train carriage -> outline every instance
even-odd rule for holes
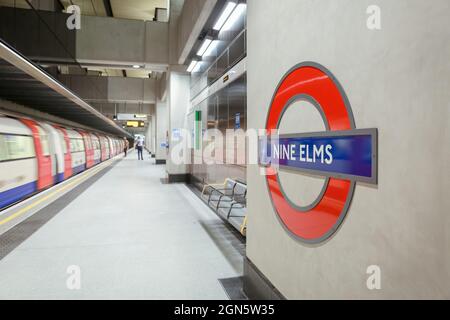
[[[0,114],[0,210],[13,204],[33,194],[63,181],[95,165],[118,155],[123,149],[124,141],[113,137],[93,133],[83,130],[65,128],[59,125],[46,122],[37,121],[27,118],[12,117]]]
[[[32,131],[26,125],[15,119],[4,117],[0,115],[0,209],[12,204],[37,191],[38,179],[38,168],[36,159],[36,155]]]
[[[70,129],[66,129],[70,142],[70,149],[72,161],[72,165],[71,163],[73,174],[75,175],[85,170],[86,168],[86,157],[85,146],[84,141],[82,135],[78,132],[74,130]]]

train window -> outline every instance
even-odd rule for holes
[[[0,161],[2,161],[7,160],[8,156],[7,157],[6,143],[4,138],[3,135],[0,135]]]
[[[70,141],[70,149],[72,153],[79,152],[81,152],[85,150],[85,148],[83,139],[71,138]]]
[[[5,160],[16,160],[20,159],[31,158],[35,156],[33,137],[27,136],[3,135],[4,144],[5,148],[1,148],[5,150]]]
[[[40,135],[40,139],[42,150],[43,155],[45,156],[49,156],[50,154],[49,144],[48,137],[47,135]]]
[[[82,139],[79,139],[78,141],[79,151],[84,151],[85,149],[85,145]]]

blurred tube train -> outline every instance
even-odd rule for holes
[[[49,122],[36,121],[29,118],[9,117],[0,114],[0,210],[36,193],[48,188],[119,154],[124,148],[124,139],[78,129],[68,128]]]

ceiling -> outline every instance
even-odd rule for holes
[[[157,8],[167,9],[169,0],[58,0],[65,10],[69,5],[79,5],[83,15],[106,17],[110,16],[117,18],[149,21],[154,19]],[[101,76],[128,77],[147,78],[157,76],[157,72],[151,72],[150,70],[134,69],[123,69],[99,67],[85,66],[87,72],[91,74],[97,74]],[[0,0],[0,6],[31,9],[26,0]],[[28,0],[32,3],[37,0]]]
[[[69,5],[75,5],[79,6],[82,12],[82,15],[99,16],[105,17],[110,15],[112,13],[113,17],[118,18],[140,20],[144,20],[146,21],[153,20],[155,16],[156,8],[167,9],[169,0],[58,0],[65,10]],[[10,7],[25,8],[29,9],[30,7],[26,0],[0,0],[0,5]],[[36,2],[36,0],[29,0],[30,3]]]
[[[21,8],[30,9],[30,5],[24,0],[0,0],[0,6],[12,7]]]
[[[109,2],[113,17],[118,18],[140,20],[153,20],[156,8],[167,8],[168,0],[107,0],[106,2]],[[66,9],[70,5],[78,5],[81,9],[83,15],[100,16],[108,16],[108,8],[105,7],[105,1],[103,0],[60,0],[60,1]]]
[[[156,8],[162,8],[166,9],[167,7],[168,0],[129,0],[125,1],[121,0],[110,0],[111,4],[112,10],[114,17],[127,19],[148,20],[153,20],[155,13]]]

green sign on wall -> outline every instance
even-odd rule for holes
[[[202,131],[202,122],[201,111],[195,111],[195,115],[194,132],[194,146],[195,150],[199,150],[201,149]]]

